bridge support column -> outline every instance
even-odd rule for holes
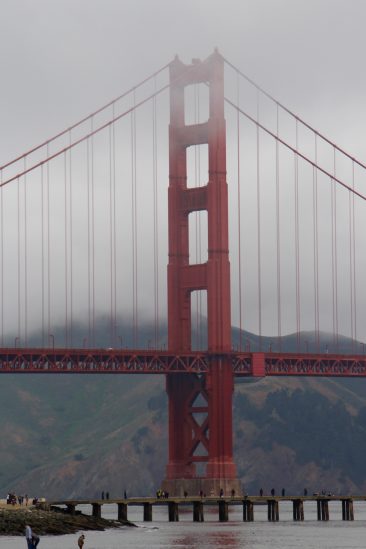
[[[146,522],[151,522],[152,520],[152,504],[150,503],[144,503],[143,508],[143,520]]]
[[[168,512],[169,522],[178,522],[179,520],[179,512],[178,503],[172,501],[168,503]]]
[[[228,232],[228,192],[226,178],[226,124],[224,116],[224,62],[222,57],[216,52],[203,62],[196,62],[187,67],[177,59],[170,65],[170,77],[169,178],[169,254],[168,277],[168,348],[177,354],[191,350],[191,294],[195,291],[207,290],[207,300],[208,350],[211,356],[206,371],[195,374],[167,374],[167,391],[169,399],[169,459],[166,478],[161,487],[173,495],[181,495],[185,492],[196,495],[201,491],[209,495],[230,494],[233,489],[238,496],[242,493],[233,459],[232,436],[232,407],[233,377],[231,361],[228,355],[231,351],[231,316],[230,275]],[[206,263],[191,264],[189,254],[189,213],[207,210],[208,232],[208,259]],[[209,118],[207,122],[187,126],[185,122],[185,86],[201,83],[209,83]],[[195,188],[187,188],[187,148],[199,144],[208,144],[208,169],[203,181]],[[208,414],[203,423],[195,421],[195,413]],[[203,396],[204,403],[194,403],[198,395]],[[201,470],[195,469],[198,463]]]
[[[297,499],[299,500],[293,500],[293,520],[296,521],[303,521],[304,519],[304,511],[303,500]]]
[[[75,515],[75,507],[77,507],[73,504],[68,504],[66,505],[67,513],[71,515]]]
[[[228,508],[228,504],[226,500],[220,500],[219,503],[219,521],[222,522],[227,522],[229,518]]]
[[[317,517],[319,521],[328,521],[329,519],[329,504],[328,500],[320,499],[318,500],[317,501]]]
[[[244,500],[243,503],[243,521],[246,522],[250,522],[254,521],[254,506],[252,501],[248,500]]]
[[[201,501],[194,501],[193,504],[193,521],[196,522],[204,522],[204,517],[203,502]]]
[[[101,504],[97,503],[92,503],[92,516],[96,518],[101,518]]]
[[[121,521],[127,521],[128,511],[128,505],[125,503],[118,503],[118,520]]]
[[[268,521],[272,522],[276,522],[279,521],[279,504],[277,500],[268,500],[267,504],[268,506]]]
[[[354,519],[353,500],[349,499],[344,499],[346,500],[342,500],[342,520],[347,521],[353,521]]]

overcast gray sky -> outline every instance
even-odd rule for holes
[[[284,104],[353,155],[366,163],[366,73],[364,69],[366,2],[361,0],[226,0],[2,0],[0,24],[1,97],[0,108],[0,165],[68,126],[110,100],[171,60],[177,53],[186,64],[193,58],[206,58],[216,46],[226,58]]]
[[[0,26],[1,92],[0,116],[1,126],[0,157],[3,161],[72,122],[107,101],[171,59],[177,53],[187,63],[193,57],[206,58],[216,45],[224,55],[266,89],[317,127],[366,161],[365,131],[366,127],[366,76],[364,68],[366,4],[363,0],[184,0],[2,0]]]

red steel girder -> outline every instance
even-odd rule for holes
[[[156,350],[104,349],[24,348],[2,348],[0,352],[0,373],[37,373],[120,374],[172,374],[176,373],[203,374],[208,372],[210,361],[219,357],[230,359],[233,374],[240,377],[285,376],[343,377],[366,377],[366,355],[316,354],[274,353],[249,353],[233,352],[221,355],[200,351],[177,354],[167,351]]]

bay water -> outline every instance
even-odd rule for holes
[[[127,527],[99,532],[86,531],[84,549],[119,549],[123,548],[136,549],[148,548],[185,549],[296,549],[360,549],[366,547],[366,502],[354,503],[355,520],[351,522],[341,521],[341,502],[329,502],[330,522],[317,522],[316,517],[316,502],[306,502],[304,506],[305,522],[294,523],[292,519],[292,504],[284,501],[280,506],[280,522],[271,524],[267,520],[267,506],[254,506],[254,523],[242,523],[242,506],[229,506],[229,522],[223,523],[218,522],[218,506],[205,507],[205,523],[193,523],[192,518],[193,512],[191,507],[181,506],[179,510],[179,523],[168,523],[167,509],[165,506],[153,507],[153,522],[147,523],[142,522],[142,507],[128,507],[128,518],[137,524],[137,528]],[[42,536],[38,549],[77,549],[78,534],[55,536]],[[0,549],[11,549],[26,548],[25,538],[17,537],[0,537]],[[103,517],[114,520],[117,516],[117,505],[103,505]],[[77,508],[88,515],[91,511],[90,506],[81,506]]]

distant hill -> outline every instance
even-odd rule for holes
[[[167,402],[164,376],[141,375],[88,376],[71,374],[66,376],[36,375],[1,375],[0,380],[0,424],[1,428],[0,453],[0,496],[8,491],[49,497],[71,497],[96,496],[103,490],[114,496],[122,495],[125,488],[129,494],[147,494],[155,491],[164,475],[167,458]],[[234,431],[235,457],[240,477],[247,491],[256,493],[261,486],[265,490],[286,488],[287,492],[330,490],[334,492],[366,492],[366,481],[363,464],[366,447],[366,380],[334,379],[267,378],[255,382],[237,380],[234,398]],[[293,350],[299,340],[294,334],[281,338],[282,350]],[[249,341],[251,350],[259,347],[259,337],[242,332],[242,343]],[[333,337],[322,333],[320,345],[332,352]],[[299,341],[307,342],[310,352],[315,342],[314,334],[302,333]],[[274,338],[261,338],[262,349],[272,345],[272,351],[279,342]],[[338,350],[352,349],[352,341],[339,337]],[[239,331],[233,329],[233,344],[239,346]],[[148,325],[143,335],[147,343],[151,336]],[[85,330],[81,327],[77,337],[81,340]],[[55,338],[60,337],[55,330]]]

